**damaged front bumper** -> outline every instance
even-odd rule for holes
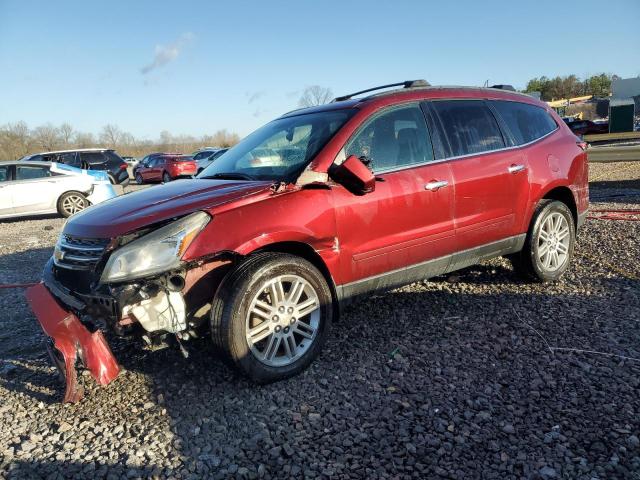
[[[130,338],[140,337],[143,349],[154,350],[176,343],[183,355],[188,355],[181,342],[200,335],[195,331],[207,325],[211,291],[218,284],[232,260],[215,257],[186,265],[182,277],[170,272],[154,277],[114,286],[95,283],[91,279],[96,277],[91,273],[80,278],[80,273],[56,267],[53,257],[45,266],[42,283],[27,290],[26,296],[31,307],[49,340],[49,348],[51,356],[66,382],[65,402],[78,402],[83,393],[77,382],[76,363],[86,367],[99,384],[106,385],[118,376],[119,368],[100,328],[110,331],[119,336]],[[68,274],[73,274],[76,285],[70,284]]]
[[[26,290],[27,299],[45,334],[50,338],[53,345],[50,349],[51,356],[67,383],[63,402],[77,402],[83,397],[83,390],[77,380],[76,364],[78,360],[88,369],[95,380],[101,385],[107,385],[118,376],[120,368],[100,329],[92,332],[84,325],[76,315],[62,308],[58,302],[44,284],[41,283]]]

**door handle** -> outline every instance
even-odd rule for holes
[[[425,185],[425,189],[431,191],[436,191],[441,188],[444,187],[448,186],[448,181],[431,181]]]
[[[512,164],[512,165],[508,167],[508,172],[512,174],[518,173],[519,172],[525,170],[525,166],[522,164]]]

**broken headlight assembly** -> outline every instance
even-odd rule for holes
[[[115,250],[108,260],[101,277],[101,283],[113,283],[131,280],[162,273],[180,266],[182,256],[192,242],[212,218],[206,212],[196,212],[166,225],[131,242]]]

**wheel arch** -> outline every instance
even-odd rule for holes
[[[523,231],[526,232],[530,228],[534,213],[540,201],[545,200],[556,200],[565,204],[571,212],[576,230],[578,227],[578,209],[575,194],[569,186],[565,184],[556,183],[552,185],[550,185],[542,194],[534,196],[535,200],[530,202],[523,227]]]
[[[308,261],[317,268],[325,278],[330,289],[332,295],[334,311],[334,318],[338,321],[340,310],[336,285],[328,266],[322,257],[312,246],[307,243],[299,241],[279,241],[262,246],[251,252],[251,254],[266,252],[286,253],[300,257]]]
[[[559,201],[565,204],[569,209],[571,211],[574,222],[574,227],[577,228],[578,224],[578,217],[577,204],[576,200],[572,191],[569,187],[565,186],[556,186],[543,195],[542,199],[546,199]]]

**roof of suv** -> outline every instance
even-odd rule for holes
[[[385,104],[390,103],[395,99],[401,100],[424,99],[446,97],[448,92],[452,98],[465,97],[465,93],[473,97],[481,97],[500,98],[516,100],[524,100],[528,103],[539,104],[543,103],[531,96],[523,93],[497,88],[462,86],[426,86],[424,87],[403,88],[385,91],[361,97],[332,102],[327,104],[311,107],[302,108],[285,113],[282,117],[287,117],[319,112],[351,108],[357,108],[366,104],[377,103]]]
[[[61,150],[41,152],[32,155],[43,155],[63,153],[80,152],[94,152],[115,151],[111,148],[79,148],[75,149]]]

